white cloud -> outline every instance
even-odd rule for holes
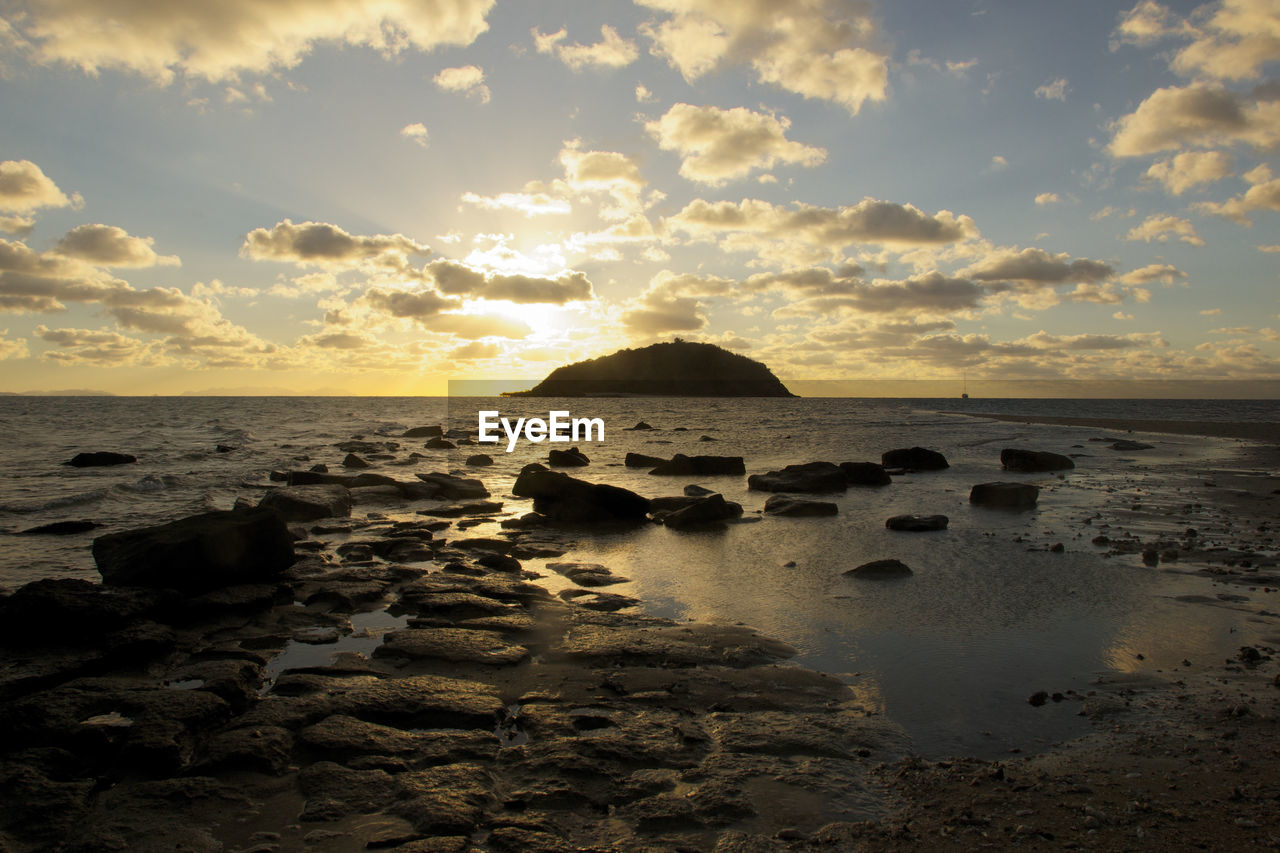
[[[0,334],[0,360],[19,359],[26,358],[30,355],[26,339],[22,338],[12,339],[8,338],[9,329],[4,329]]]
[[[1171,215],[1154,214],[1150,216],[1139,225],[1133,227],[1124,237],[1125,241],[1167,242],[1171,236],[1176,236],[1179,241],[1195,246],[1205,246],[1204,240],[1199,237],[1193,224],[1187,219]]]
[[[1112,36],[1111,50],[1117,50],[1121,44],[1148,45],[1179,32],[1179,28],[1175,24],[1176,17],[1165,7],[1153,0],[1142,0],[1125,14]]]
[[[637,84],[635,88],[635,98],[638,103],[648,103],[657,99],[651,90],[642,84]]]
[[[426,149],[429,144],[429,134],[427,129],[422,122],[408,124],[400,130],[400,135],[405,138]]]
[[[567,31],[563,29],[555,33],[543,34],[536,26],[532,31],[536,49],[540,53],[553,55],[574,71],[580,71],[586,68],[619,68],[630,64],[638,58],[639,52],[633,41],[622,38],[613,26],[601,25],[601,41],[593,44],[566,43]]]
[[[1061,198],[1057,193],[1051,192],[1046,192],[1035,195],[1034,202],[1037,206],[1047,206],[1061,202]]]
[[[42,208],[79,207],[84,203],[78,193],[68,197],[41,169],[36,163],[26,160],[0,162],[0,231],[23,236],[31,230],[34,224],[34,212]]]
[[[1134,270],[1121,276],[1119,280],[1124,283],[1141,285],[1159,282],[1169,287],[1180,281],[1185,281],[1187,274],[1172,265],[1153,263]]]
[[[877,45],[877,29],[868,6],[837,0],[816,0],[788,5],[782,15],[775,3],[734,0],[635,0],[640,4],[667,17],[640,29],[653,43],[651,50],[691,82],[724,64],[750,66],[759,81],[810,98],[832,101],[856,115],[866,101],[884,101],[887,97],[888,57]]]
[[[511,192],[503,193],[493,196],[482,196],[468,191],[460,197],[463,202],[488,210],[514,210],[527,217],[557,214],[569,214],[572,210],[570,203],[562,198],[555,198],[545,193]]]
[[[19,0],[10,20],[30,43],[29,60],[44,65],[69,65],[91,75],[108,69],[132,72],[166,85],[178,75],[212,81],[235,82],[242,74],[262,74],[294,67],[320,43],[335,42],[371,48],[390,56],[410,49],[426,52],[443,45],[467,46],[488,28],[486,17],[495,0],[381,0],[375,5],[337,0],[294,0],[266,5],[258,0],[222,0],[216,3],[182,2],[117,3],[111,6],[110,26],[105,25],[102,0]]]
[[[1246,227],[1253,225],[1249,214],[1266,210],[1280,211],[1280,179],[1274,178],[1268,166],[1264,165],[1247,172],[1243,177],[1251,186],[1245,193],[1221,203],[1203,202],[1193,205],[1194,209],[1200,212],[1223,217]]]
[[[1234,158],[1228,153],[1216,151],[1184,152],[1170,159],[1160,160],[1148,168],[1145,176],[1162,184],[1169,194],[1178,195],[1201,184],[1210,183],[1232,176],[1234,168]]]
[[[1260,150],[1269,149],[1280,143],[1280,101],[1255,99],[1201,84],[1184,87],[1167,87],[1158,89],[1145,99],[1134,112],[1118,120],[1113,126],[1113,138],[1107,150],[1115,157],[1136,156],[1189,147],[1228,146],[1237,143],[1246,143]]]
[[[711,106],[699,107],[677,102],[660,118],[646,123],[646,129],[662,149],[676,151],[683,158],[679,173],[689,180],[716,186],[731,180],[744,178],[754,170],[766,170],[780,164],[794,164],[811,167],[826,161],[826,149],[810,146],[785,138],[791,123],[787,118],[753,111],[740,107],[726,110]]]
[[[1000,171],[1008,167],[1008,161],[1003,155],[993,155],[991,159],[989,169],[992,171]]]
[[[60,239],[53,250],[58,254],[104,267],[150,267],[158,265],[179,266],[181,261],[175,256],[160,256],[153,250],[154,238],[141,238],[132,236],[119,227],[100,224],[86,224],[77,226]]]
[[[353,236],[336,225],[308,221],[296,224],[286,218],[271,228],[257,228],[247,234],[240,255],[255,260],[268,260],[337,268],[355,267],[367,261],[401,265],[406,255],[430,255],[430,248],[402,235]]]
[[[485,74],[482,68],[474,65],[446,68],[437,73],[433,79],[436,86],[442,90],[463,94],[477,99],[482,103],[488,103],[491,98],[491,91],[485,83]]]
[[[1042,99],[1065,101],[1068,90],[1068,80],[1065,78],[1059,78],[1047,83],[1041,85],[1034,90],[1035,97]]]

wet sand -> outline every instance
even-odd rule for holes
[[[1128,432],[1143,432],[1242,439],[1252,441],[1280,443],[1280,424],[1264,422],[1227,422],[1164,420],[1151,419],[1032,416],[1012,414],[992,414],[955,411],[946,411],[942,414],[958,415],[1018,423],[1089,427]]]

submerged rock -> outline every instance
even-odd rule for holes
[[[430,425],[410,428],[402,433],[401,437],[408,438],[425,438],[440,437],[444,434],[442,428],[438,425]]]
[[[438,436],[430,439],[425,443],[425,447],[429,449],[453,449],[457,446],[451,441],[442,437]]]
[[[19,531],[17,535],[71,535],[85,532],[104,526],[100,523],[84,520],[70,520],[45,524]]]
[[[946,529],[949,523],[949,518],[942,514],[925,516],[919,515],[905,514],[888,518],[885,524],[886,528],[897,531],[912,532],[922,532],[942,530]]]
[[[539,464],[535,463],[523,467],[512,489],[517,496],[534,498],[534,511],[557,521],[575,523],[622,521],[640,522],[646,519],[649,509],[649,500],[629,490],[605,484],[595,484],[573,478],[565,474],[551,471]]]
[[[352,501],[348,487],[334,484],[324,485],[290,486],[273,489],[267,492],[259,503],[259,507],[274,509],[287,521],[309,521],[335,517],[350,517]]]
[[[363,469],[371,467],[371,463],[354,453],[350,453],[342,460],[342,465],[347,468]]]
[[[585,587],[599,587],[628,582],[630,579],[613,573],[610,569],[600,564],[576,562],[554,562],[546,564],[546,568],[565,576],[578,585]]]
[[[624,463],[626,467],[653,468],[666,463],[667,459],[636,453],[627,453],[625,457]]]
[[[969,499],[971,503],[995,508],[1020,509],[1033,508],[1037,502],[1039,490],[1035,485],[1023,483],[999,482],[973,485]]]
[[[896,559],[881,559],[866,563],[844,572],[845,576],[850,576],[873,579],[882,578],[905,577],[913,574],[912,570],[904,563]]]
[[[427,474],[419,473],[415,476],[436,489],[437,496],[454,500],[463,499],[488,497],[490,493],[485,487],[482,481],[475,479],[457,477],[449,474],[436,472]]]
[[[845,491],[848,483],[846,474],[840,467],[832,463],[819,461],[810,463],[789,465],[778,471],[752,475],[748,479],[748,488],[761,491],[815,493],[822,492]]]
[[[740,517],[744,512],[740,504],[727,501],[719,493],[705,496],[695,497],[681,496],[679,504],[668,504],[669,509],[660,509],[654,513],[654,520],[669,527],[676,528],[692,527],[724,521],[728,519]],[[674,499],[658,499],[670,501]]]
[[[829,516],[838,514],[838,508],[836,503],[810,500],[781,495],[774,495],[766,501],[764,510],[767,514],[785,516],[801,517],[808,516]]]
[[[691,476],[720,475],[741,475],[746,473],[743,457],[695,455],[689,456],[677,454],[670,460],[662,463],[649,472],[652,475]]]
[[[105,584],[116,586],[145,586],[198,591],[274,578],[294,562],[292,540],[283,516],[267,506],[249,510],[211,512],[152,527],[101,536],[93,541],[93,555]]]
[[[76,454],[72,459],[63,464],[75,467],[97,467],[133,463],[137,461],[134,455],[103,451],[101,452],[84,452]]]
[[[944,455],[939,452],[916,446],[910,448],[890,450],[882,454],[882,465],[887,468],[899,468],[915,470],[940,470],[948,468],[949,464]]]
[[[641,420],[635,426],[628,428],[624,428],[625,430],[632,431],[638,431],[653,430],[653,427],[645,421]]]
[[[696,484],[685,485],[682,493],[686,496],[698,497],[705,496],[715,493],[712,490]]]
[[[1035,451],[1012,448],[1006,448],[1001,451],[1000,458],[1001,464],[1006,470],[1026,472],[1040,472],[1075,469],[1074,461],[1067,456],[1045,451]]]
[[[1121,451],[1133,451],[1153,449],[1154,445],[1144,443],[1125,439],[1120,439],[1115,441],[1110,445],[1110,449]]]
[[[467,458],[465,464],[471,467],[484,467],[494,465],[494,460],[488,454],[476,454]]]

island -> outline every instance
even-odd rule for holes
[[[624,349],[612,354],[559,367],[530,390],[510,393],[503,396],[554,397],[620,396],[733,397],[795,397],[764,364],[712,344],[677,340],[635,349]]]

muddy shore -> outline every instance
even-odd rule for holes
[[[469,538],[464,529],[505,510],[499,501],[457,501],[411,523],[389,521],[375,512],[293,527],[298,561],[269,583],[239,584],[190,595],[72,581],[41,582],[4,598],[0,661],[0,850],[400,850],[404,851],[973,849],[1013,847],[1114,850],[1275,849],[1280,843],[1277,715],[1280,711],[1278,616],[1250,594],[1276,584],[1271,533],[1278,505],[1275,448],[1248,444],[1233,467],[1209,479],[1189,471],[1189,505],[1213,508],[1225,550],[1174,542],[1180,560],[1157,569],[1204,573],[1236,592],[1197,605],[1237,608],[1267,639],[1231,658],[1168,671],[1110,675],[1086,686],[1051,685],[1043,701],[1075,703],[1095,733],[1036,756],[924,762],[898,727],[862,706],[839,680],[788,663],[792,650],[745,627],[676,622],[639,615],[634,600],[608,592],[616,574],[570,562],[579,530],[514,523],[498,538]],[[1090,526],[1138,531],[1116,539],[1116,555],[1162,545],[1127,506]],[[554,597],[527,576],[519,560],[556,555],[574,587]]]

